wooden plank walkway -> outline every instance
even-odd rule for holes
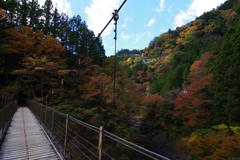
[[[16,160],[14,159],[21,160],[61,160],[61,158],[45,134],[42,128],[32,113],[27,107],[22,107],[24,108],[18,108],[13,118],[6,136],[2,145],[0,149],[0,160]]]

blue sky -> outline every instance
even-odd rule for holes
[[[227,0],[127,0],[127,2],[119,13],[118,28],[118,32],[117,50],[124,49],[143,49],[148,46],[149,42],[155,37],[165,32],[169,29],[174,29],[178,26],[184,25],[203,13],[211,10]],[[54,5],[57,3],[59,10],[67,14],[71,17],[74,15],[80,15],[83,20],[87,22],[89,28],[94,31],[95,35],[99,33],[111,18],[114,9],[118,9],[124,0],[52,0]],[[106,55],[109,56],[114,54],[114,24],[112,22],[102,35],[104,47],[106,51]],[[45,0],[39,0],[39,4],[43,4]]]

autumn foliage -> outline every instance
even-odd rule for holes
[[[210,114],[211,113],[208,107],[207,106],[211,101],[212,100],[208,98],[206,94],[206,89],[210,84],[212,78],[212,74],[207,74],[207,70],[203,67],[206,61],[210,55],[210,53],[205,53],[204,55],[203,53],[201,60],[197,61],[194,62],[190,69],[189,84],[183,92],[176,98],[174,102],[175,106],[173,114],[174,119],[175,118],[179,118],[180,116],[185,126],[192,127],[200,126],[205,124],[210,121],[209,120]]]
[[[230,135],[225,131],[219,131],[216,135],[212,136],[204,137],[189,142],[189,145],[192,151],[192,157],[197,160],[199,159],[204,160],[225,160],[229,158],[230,156],[233,159],[237,157],[240,157],[240,151],[239,153],[240,147],[240,134],[236,134]]]

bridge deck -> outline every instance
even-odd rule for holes
[[[59,155],[56,151],[53,146],[49,140],[46,136],[43,130],[36,119],[32,113],[28,108],[24,107],[22,108],[18,108],[13,118],[6,136],[2,145],[0,149],[0,160],[11,160],[15,159],[34,160],[34,159],[41,160],[45,159],[46,160],[57,160],[61,159]]]

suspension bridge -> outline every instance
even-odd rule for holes
[[[45,105],[29,100],[26,107],[17,107],[17,101],[14,101],[5,106],[0,112],[0,160],[27,159],[27,160],[42,159],[60,160],[64,159],[75,160],[81,159],[86,160],[139,160],[169,160],[169,159],[125,140],[102,129],[102,127],[98,128],[83,122],[53,109]]]
[[[28,88],[27,95],[20,92],[14,92],[11,98],[5,98],[3,94],[2,102],[3,108],[0,112],[0,160],[11,160],[15,159],[30,160],[87,160],[169,160],[169,159],[125,140],[103,129],[103,127],[96,127],[78,120],[66,114],[64,114],[46,105],[30,100],[31,95],[36,99],[32,86],[32,81],[28,77],[28,83],[25,88]],[[51,94],[53,99],[54,90],[60,87],[62,88],[64,79],[70,74],[77,65],[80,66],[81,61],[83,58],[89,51],[93,45],[113,19],[114,20],[115,30],[115,50],[114,81],[114,86],[113,90],[114,94],[113,104],[115,100],[116,58],[117,25],[118,13],[127,0],[124,1],[118,10],[114,10],[112,18],[98,35],[94,41],[89,47],[87,51],[78,59],[78,61],[70,71],[52,91],[45,96],[46,100]]]

